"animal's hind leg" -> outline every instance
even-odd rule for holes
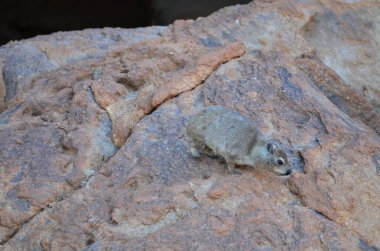
[[[211,158],[217,158],[220,157],[216,154],[215,154],[213,150],[206,145],[205,144],[204,150],[203,150],[205,154],[206,155]]]

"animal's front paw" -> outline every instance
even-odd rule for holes
[[[190,148],[191,155],[195,158],[200,158],[201,156],[199,152],[193,147]]]

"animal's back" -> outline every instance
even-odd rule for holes
[[[198,142],[200,141],[204,141],[205,135],[211,123],[226,110],[224,107],[220,106],[209,106],[191,118],[188,124],[187,129],[189,134],[193,139],[194,140]]]
[[[259,133],[250,119],[236,112],[221,106],[209,106],[193,117],[190,121],[188,126],[188,130],[194,141],[203,143],[213,150],[216,153],[223,156],[228,155],[232,157],[243,154],[247,154],[251,148],[256,142]]]
[[[224,112],[215,117],[213,121],[209,125],[205,134],[205,144],[219,154],[225,157],[228,155],[233,158],[239,155],[244,155],[248,154],[257,141],[259,133],[254,124],[252,120],[238,113],[224,108]]]

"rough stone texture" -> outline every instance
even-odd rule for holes
[[[183,92],[191,90],[200,84],[221,64],[227,61],[240,56],[244,53],[245,48],[243,43],[232,43],[220,48],[211,48],[207,46],[201,46],[189,38],[177,39],[174,43],[167,39],[162,39],[146,43],[139,43],[129,48],[118,57],[112,58],[112,62],[108,62],[104,63],[105,67],[99,70],[104,74],[116,77],[116,82],[125,86],[123,94],[119,98],[111,100],[104,100],[103,90],[112,90],[115,85],[115,81],[106,81],[103,85],[102,77],[99,78],[102,84],[97,84],[94,88],[95,97],[102,106],[109,114],[113,124],[113,130],[112,135],[115,145],[119,147],[123,145],[133,127],[144,115],[148,114],[162,102]],[[120,72],[112,74],[118,68]]]
[[[157,38],[157,34],[164,28],[149,28],[144,30],[140,29],[130,31],[117,29],[91,30],[80,32],[58,33],[51,37],[45,36],[18,43],[11,43],[1,48],[2,74],[6,89],[5,107],[9,108],[1,114],[0,121],[0,155],[1,181],[0,234],[2,241],[7,238],[26,221],[51,203],[64,199],[71,191],[80,188],[81,184],[96,172],[117,150],[112,141],[111,135],[112,123],[106,111],[97,104],[91,87],[94,83],[95,66],[101,64],[109,47],[117,49],[118,47],[127,46],[140,40]],[[34,55],[42,55],[44,65],[50,65],[46,68],[38,68],[39,63],[33,60]],[[20,54],[26,52],[26,56]]]
[[[378,58],[380,5],[374,1],[289,1],[255,1],[248,5],[225,8],[208,17],[190,21],[178,21],[169,27],[132,30],[108,29],[56,34],[13,43],[0,48],[0,63],[5,88],[5,110],[0,116],[0,228],[1,248],[5,250],[321,250],[380,250],[380,175],[379,96],[378,60],[366,60],[362,50],[371,47],[374,52],[371,57]],[[294,173],[288,178],[278,177],[269,172],[241,167],[243,176],[230,175],[219,160],[207,158],[195,159],[191,157],[185,127],[188,119],[203,107],[211,104],[220,104],[236,110],[255,120],[264,133],[277,138],[286,148]],[[25,48],[27,61],[17,56],[16,47]],[[42,67],[30,65],[35,58],[42,59],[36,63]],[[109,39],[110,34],[118,34],[119,39]],[[324,31],[321,25],[329,25]]]
[[[378,6],[374,6],[368,3],[360,5],[360,0],[355,9],[346,8],[343,2],[336,7],[344,7],[340,12],[334,12],[327,10],[314,14],[302,28],[304,38],[314,47],[318,55],[325,64],[327,66],[335,70],[338,75],[351,87],[359,93],[379,106],[380,105],[379,92],[379,85],[380,73],[378,70],[378,63],[380,60],[380,52],[378,48],[380,40],[379,34],[380,28],[377,24],[380,22],[380,18],[378,10]]]
[[[380,132],[380,123],[379,106],[368,101],[365,97],[348,86],[345,83],[334,71],[322,64],[320,60],[313,54],[309,55],[305,55],[305,54],[296,59],[299,67],[308,77],[330,100],[334,104],[341,110],[352,118],[360,120],[379,134]]]
[[[120,47],[125,48],[129,45],[143,40],[157,38],[160,32],[164,31],[167,28],[155,27],[139,29],[128,30],[124,29],[111,29],[107,28],[102,30],[92,29],[81,31],[55,33],[54,36],[40,36],[20,42],[12,42],[0,47],[0,69],[2,73],[2,80],[0,77],[0,85],[6,85],[6,89],[5,102],[13,97],[16,92],[22,92],[24,85],[29,83],[32,77],[41,73],[57,69],[62,66],[99,57],[104,57],[107,53]]]
[[[6,94],[5,85],[3,78],[3,74],[0,74],[0,113],[4,111],[4,99]],[[3,64],[0,60],[0,69],[3,69]]]

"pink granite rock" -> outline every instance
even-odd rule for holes
[[[4,110],[0,115],[0,247],[5,250],[303,250],[378,250],[380,246],[380,156],[379,115],[380,86],[376,84],[378,63],[380,5],[375,1],[262,1],[225,8],[208,17],[190,21],[177,21],[170,26],[131,30],[115,29],[89,30],[54,34],[8,44],[0,48],[0,98],[4,97]],[[223,105],[240,112],[254,120],[263,133],[279,140],[285,147],[293,172],[290,177],[280,177],[266,171],[243,167],[241,176],[228,174],[223,161],[205,157],[196,160],[190,154],[186,125],[189,118],[204,107],[213,104]],[[20,55],[21,50],[25,55],[25,61]]]

